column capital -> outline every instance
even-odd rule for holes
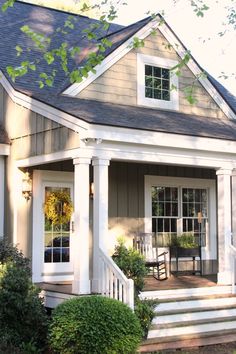
[[[217,170],[216,173],[217,176],[222,175],[226,175],[231,176],[233,171],[234,170],[230,169],[221,168]]]
[[[95,166],[109,166],[110,164],[110,159],[104,158],[96,157],[92,159],[92,165]]]
[[[73,158],[73,163],[74,165],[83,164],[89,165],[91,162],[91,158],[87,157],[79,157],[74,159]]]

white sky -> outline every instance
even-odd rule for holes
[[[226,13],[225,6],[234,4],[236,8],[236,1],[228,0],[202,0],[211,8],[205,12],[205,16],[202,18],[197,17],[190,5],[190,0],[177,0],[176,5],[174,0],[127,0],[128,5],[123,7],[119,12],[119,16],[115,22],[123,24],[129,24],[137,21],[147,16],[147,11],[150,9],[151,13],[165,11],[164,16],[167,22],[183,43],[191,52],[200,65],[205,69],[219,81],[236,96],[236,81],[235,76],[231,77],[226,80],[219,77],[222,71],[228,74],[236,73],[236,30],[232,30],[221,38],[218,33],[226,28],[221,24],[226,20]]]

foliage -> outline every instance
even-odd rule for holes
[[[136,294],[142,290],[144,286],[144,278],[147,274],[148,270],[145,266],[145,261],[143,256],[137,251],[132,248],[128,249],[125,245],[123,240],[118,240],[118,244],[115,248],[115,251],[112,257],[115,262],[127,277],[133,279],[134,283],[135,291]]]
[[[73,210],[72,202],[69,194],[65,192],[57,191],[51,193],[50,194],[47,198],[44,206],[44,210],[46,218],[52,222],[53,224],[58,225],[67,223],[70,221]]]
[[[189,233],[185,232],[187,233],[182,233],[181,235],[177,235],[173,237],[172,236],[171,242],[171,246],[176,246],[184,248],[193,248],[198,247],[198,245],[196,241],[193,233]]]
[[[124,354],[135,353],[141,338],[141,330],[140,325],[135,315],[128,306],[116,300],[94,295],[95,296],[79,297],[66,301],[57,307],[52,314],[52,321],[50,326],[49,341],[52,349],[56,352],[62,354],[101,354]]]
[[[155,300],[147,300],[149,299],[140,300],[137,296],[135,303],[135,313],[137,317],[139,320],[143,333],[143,338],[146,338],[152,321],[155,316],[155,307],[159,301]]]
[[[0,342],[2,347],[6,346],[13,347],[17,350],[23,347],[38,348],[43,348],[46,342],[47,324],[47,316],[44,308],[38,296],[39,292],[33,285],[30,279],[31,271],[30,273],[29,262],[17,248],[11,245],[6,244],[4,241],[0,241],[0,338],[5,339]],[[0,352],[2,350],[0,346]]]

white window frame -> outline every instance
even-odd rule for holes
[[[171,69],[178,64],[178,61],[170,59],[152,56],[137,53],[137,101],[138,105],[153,107],[157,107],[162,109],[179,110],[179,88],[178,77],[170,71],[170,88],[173,84],[177,89],[170,90],[170,100],[168,101],[145,97],[145,65],[155,66],[167,69]]]
[[[5,167],[4,156],[0,156],[0,239],[3,239],[4,233],[4,200],[5,182]]]
[[[215,180],[205,179],[197,179],[187,178],[171,177],[155,176],[145,175],[145,184],[144,188],[145,192],[145,232],[149,233],[152,232],[152,204],[151,187],[154,186],[173,187],[177,187],[180,191],[184,188],[193,188],[208,189],[208,226],[206,232],[206,245],[202,249],[202,259],[217,259],[217,245],[216,210],[216,184]],[[177,225],[178,227],[178,220]]]
[[[73,199],[73,172],[62,172],[58,173],[58,171],[44,171],[34,170],[33,175],[33,230],[32,265],[32,277],[34,282],[53,281],[73,280],[73,252],[70,252],[70,262],[58,263],[44,263],[44,215],[43,208],[45,196],[45,187],[67,187],[71,188],[71,195]],[[73,237],[71,234],[70,251],[73,250]]]

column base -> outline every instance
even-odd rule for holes
[[[82,295],[89,294],[91,293],[90,280],[86,281],[74,280],[72,282],[72,292],[73,294],[77,294]]]
[[[230,271],[226,271],[224,272],[218,272],[217,277],[217,284],[222,285],[231,285],[232,283],[232,275]]]
[[[92,292],[95,293],[99,293],[99,279],[92,279]]]

